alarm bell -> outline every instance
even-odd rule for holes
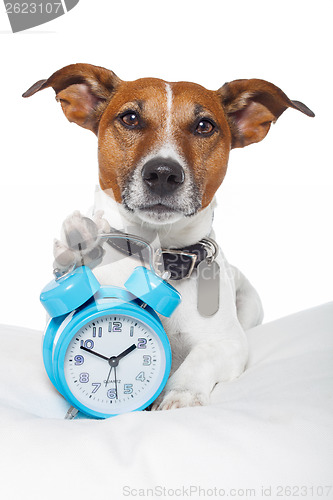
[[[181,296],[177,290],[164,280],[153,272],[142,266],[137,266],[124,285],[127,290],[147,304],[158,313],[169,318],[181,300]]]
[[[83,266],[76,268],[62,276],[51,281],[42,291],[40,296],[40,300],[48,313],[51,317],[55,317],[66,314],[76,309],[90,299],[100,288],[100,284],[89,267]]]

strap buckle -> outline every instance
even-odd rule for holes
[[[155,250],[155,261],[154,263],[156,267],[162,266],[168,261],[167,269],[166,273],[170,276],[163,278],[173,280],[186,279],[190,278],[194,270],[201,261],[206,260],[210,265],[215,259],[219,250],[218,246],[214,240],[208,237],[199,240],[198,244],[192,245],[197,247],[200,245],[203,251],[199,251],[196,247],[196,253],[182,249],[168,249],[164,248]],[[176,256],[173,262],[172,255]],[[166,259],[163,258],[165,254]]]
[[[162,249],[161,248],[160,253],[163,259],[163,254],[172,254],[186,257],[191,259],[191,262],[188,268],[187,272],[183,277],[182,275],[182,279],[187,279],[191,276],[196,264],[198,257],[195,253],[187,252],[182,250],[172,249]]]

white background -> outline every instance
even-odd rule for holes
[[[54,98],[54,90],[48,89],[26,100],[20,95],[38,80],[47,78],[56,70],[70,63],[85,62],[107,67],[126,80],[152,76],[171,81],[184,80],[193,81],[212,89],[218,89],[224,82],[239,78],[263,78],[276,84],[292,99],[303,101],[317,114],[313,120],[294,110],[287,110],[261,143],[231,152],[228,175],[218,193],[218,207],[215,217],[215,227],[219,241],[229,261],[239,267],[255,285],[263,300],[267,321],[332,300],[332,142],[331,138],[332,2],[323,0],[317,2],[302,0],[271,2],[256,0],[249,1],[143,0],[82,0],[69,14],[43,26],[13,35],[1,1],[0,8],[1,106],[0,190],[1,218],[1,287],[0,322],[40,329],[44,327],[45,315],[39,301],[40,290],[52,277],[52,245],[54,237],[58,237],[62,220],[74,209],[85,211],[92,205],[94,188],[97,181],[97,142],[93,134],[67,122]]]

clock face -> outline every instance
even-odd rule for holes
[[[158,334],[149,326],[131,315],[102,315],[83,326],[73,337],[66,351],[64,362],[64,371],[66,382],[70,391],[78,401],[86,407],[100,413],[111,415],[131,411],[145,405],[154,395],[160,386],[165,374],[166,360],[164,348]]]

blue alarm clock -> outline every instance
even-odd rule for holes
[[[50,317],[43,340],[43,359],[47,374],[54,386],[68,401],[76,409],[91,417],[104,418],[135,410],[143,410],[155,400],[165,385],[171,369],[171,351],[168,339],[157,313],[169,317],[180,302],[180,294],[168,283],[152,271],[142,266],[137,266],[125,284],[126,289],[114,286],[101,286],[89,267],[81,266],[50,282],[42,291],[40,299]]]

